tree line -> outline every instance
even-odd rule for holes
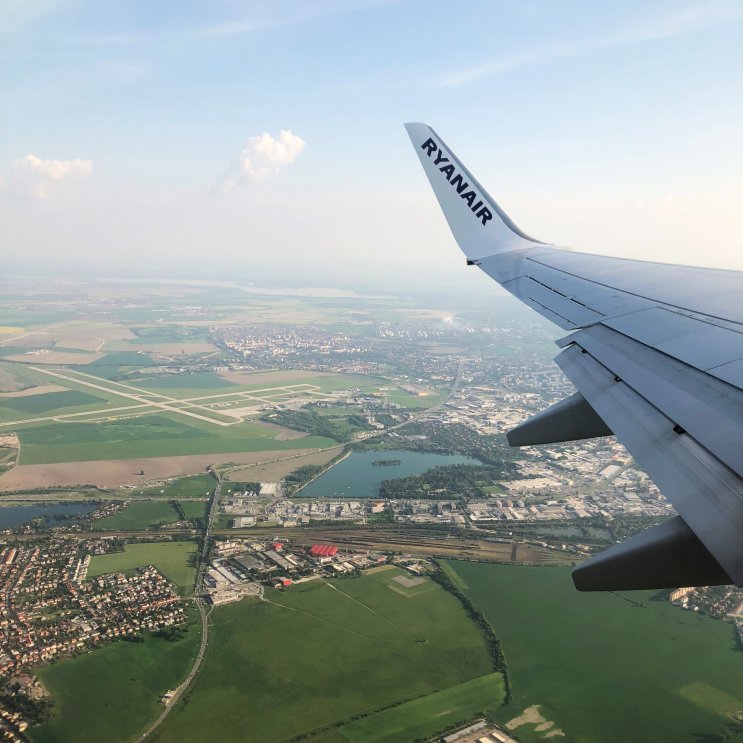
[[[446,573],[439,560],[435,560],[437,569],[430,577],[459,601],[472,621],[478,626],[483,633],[494,670],[501,672],[504,678],[505,690],[504,704],[508,704],[512,699],[512,693],[507,661],[502,645],[492,626],[481,612],[461,590],[457,587]]]

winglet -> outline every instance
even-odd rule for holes
[[[510,219],[430,126],[422,123],[407,123],[405,126],[457,243],[465,254],[469,263],[477,263],[481,259],[492,255],[544,244],[522,232]]]

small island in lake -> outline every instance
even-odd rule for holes
[[[376,467],[385,466],[397,466],[402,464],[402,459],[380,459],[372,462],[372,466]]]

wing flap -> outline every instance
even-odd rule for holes
[[[703,321],[662,307],[655,307],[649,309],[606,320],[606,325],[630,337],[701,370],[711,370],[718,366],[743,358],[743,333],[718,325],[711,321]]]
[[[577,332],[570,336],[571,341],[589,354],[635,390],[676,425],[680,426],[740,476],[743,476],[743,449],[740,438],[740,426],[743,419],[743,392],[681,362],[659,353],[648,347],[602,325],[598,325]]]
[[[592,557],[574,569],[572,574],[575,586],[582,591],[612,591],[671,588],[701,585],[725,585],[733,581],[686,524],[681,517],[676,516]]]
[[[674,422],[657,409],[608,368],[573,343],[555,359],[560,367],[626,447],[638,463],[669,498],[685,521],[694,531],[705,546],[737,584],[743,584],[743,552],[739,538],[743,531],[743,484],[739,476],[712,455],[686,433],[676,428]]]

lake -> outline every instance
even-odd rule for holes
[[[415,452],[400,450],[354,452],[299,491],[298,495],[303,498],[331,497],[352,499],[373,498],[378,497],[380,484],[384,480],[421,474],[434,467],[457,464],[481,465],[478,460],[465,456]],[[372,463],[381,461],[390,463],[379,467]]]
[[[77,516],[91,513],[96,510],[98,504],[90,503],[49,503],[18,506],[0,506],[0,529],[13,529],[29,523],[36,518],[42,518],[44,527],[54,526],[64,524],[65,520],[58,520],[56,516]]]

